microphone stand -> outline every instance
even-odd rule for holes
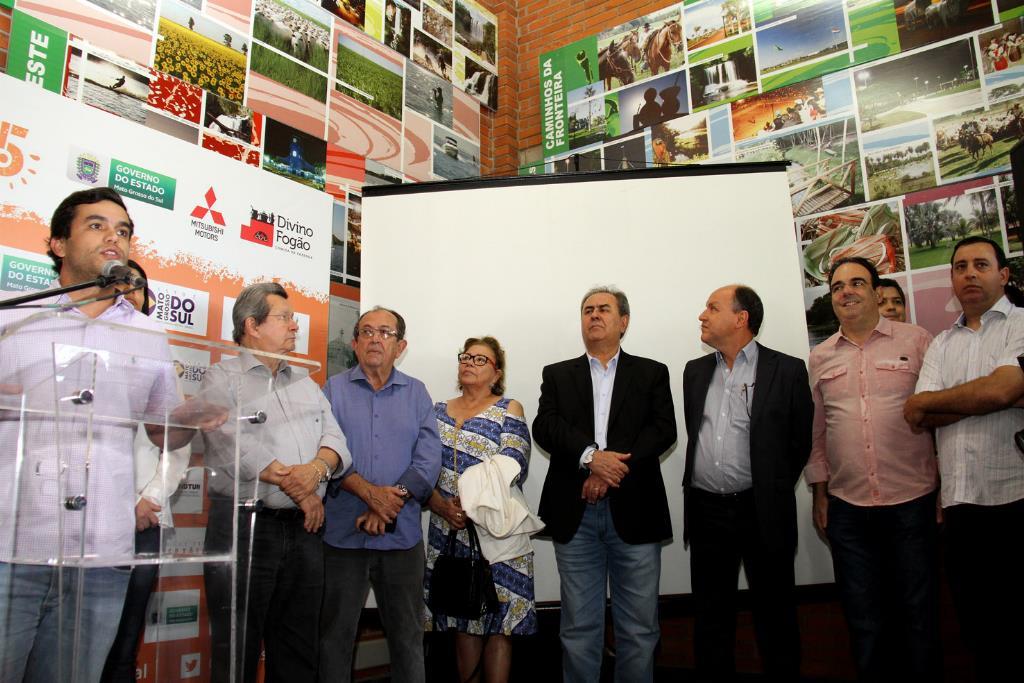
[[[76,284],[53,289],[44,289],[25,295],[0,301],[0,309],[12,308],[41,299],[55,296],[92,287],[97,287],[104,288],[119,281],[123,278],[101,276],[96,279]]]

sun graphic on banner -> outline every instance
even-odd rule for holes
[[[26,166],[26,155],[16,143],[18,138],[26,138],[28,134],[28,129],[6,121],[0,121],[0,178],[6,178],[8,186],[11,190],[15,189],[18,180],[23,185],[28,185],[29,177],[37,174],[34,168]],[[34,154],[28,154],[27,159],[33,161],[39,161],[41,156]]]

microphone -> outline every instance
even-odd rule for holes
[[[145,280],[139,276],[129,267],[116,260],[110,260],[105,262],[102,268],[99,283],[101,287],[106,287],[112,284],[119,283],[128,284],[131,288],[140,287],[145,284]]]

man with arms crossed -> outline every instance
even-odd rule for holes
[[[626,295],[611,287],[598,287],[585,294],[581,304],[581,325],[586,354],[544,368],[537,418],[533,422],[533,438],[551,457],[538,512],[553,540],[561,587],[561,630],[564,680],[570,683],[599,681],[601,667],[606,588],[610,581],[616,653],[615,680],[630,683],[653,681],[653,652],[659,638],[658,601],[662,541],[671,537],[671,524],[659,459],[676,440],[676,427],[666,365],[625,353],[619,345],[631,319]]]
[[[352,469],[329,490],[326,500],[325,560],[326,584],[321,625],[320,681],[351,681],[354,648],[360,613],[372,586],[387,638],[394,681],[417,683],[425,680],[423,652],[423,597],[424,555],[420,508],[430,498],[441,468],[441,443],[431,400],[423,383],[399,371],[393,366],[406,347],[404,319],[395,311],[376,307],[362,315],[355,326],[352,343],[359,365],[330,378],[324,390],[347,440],[353,459]]]
[[[1024,561],[1024,547],[1017,535],[1024,526],[1024,460],[1014,446],[1014,434],[1024,426],[1024,413],[1015,406],[1024,394],[1024,375],[1017,360],[1024,352],[1024,311],[1012,305],[1003,293],[1010,276],[1002,247],[985,237],[967,237],[954,246],[951,274],[953,291],[964,312],[951,327],[938,335],[927,351],[915,394],[904,404],[904,416],[913,430],[935,427],[945,528],[946,568],[964,639],[973,652],[979,681],[1005,680],[1006,672],[1020,669],[1017,655],[1024,632],[1017,616],[1024,607],[1024,586],[1020,574]]]
[[[130,560],[134,548],[135,508],[133,445],[139,415],[164,416],[179,403],[169,348],[159,325],[134,309],[112,286],[93,286],[35,302],[69,306],[61,317],[42,317],[33,323],[24,321],[39,308],[0,310],[0,336],[19,323],[25,324],[0,344],[0,396],[7,395],[0,413],[0,581],[0,681],[97,681],[116,632],[130,574],[128,568],[53,566],[53,561],[91,555]],[[134,227],[121,196],[105,187],[73,192],[54,210],[47,249],[59,275],[50,288],[87,283],[97,279],[108,261],[126,262]],[[58,380],[67,393],[92,388],[93,398],[79,406],[62,404],[60,421],[46,415],[57,397],[43,393]],[[31,389],[30,412],[23,416],[10,400]],[[66,510],[57,496],[83,496],[88,507]],[[92,321],[136,327],[141,333],[112,329]],[[91,354],[96,349],[102,361],[93,377]],[[163,429],[153,429],[153,438],[163,445]],[[94,405],[98,415],[115,418],[89,420]],[[173,449],[191,439],[191,432],[181,442],[168,444]],[[60,380],[54,378],[54,362],[59,364]],[[56,343],[82,348],[54,349]],[[132,349],[119,355],[115,349]]]
[[[838,259],[828,276],[833,308],[841,329],[810,352],[809,366],[815,407],[812,452],[804,475],[814,492],[813,519],[816,529],[828,539],[859,678],[868,682],[892,678],[923,681],[941,679],[938,624],[936,491],[938,480],[931,434],[911,432],[902,415],[903,403],[912,395],[931,336],[925,329],[883,318],[878,303],[885,290],[872,263],[860,257]]]
[[[732,284],[712,292],[701,316],[701,341],[717,351],[687,363],[683,374],[684,412],[688,437],[684,478],[684,540],[689,542],[693,594],[696,602],[695,649],[699,680],[731,680],[735,673],[736,601],[738,573],[742,559],[753,599],[754,628],[765,673],[773,681],[795,681],[799,676],[800,646],[794,591],[794,562],[797,534],[794,487],[809,454],[813,407],[804,362],[755,343],[764,315],[761,300],[751,287]]]

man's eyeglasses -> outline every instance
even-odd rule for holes
[[[268,317],[274,317],[281,318],[282,321],[288,324],[292,324],[296,319],[294,313],[284,313],[274,314],[270,313],[272,314],[268,314]]]
[[[358,336],[368,340],[376,338],[379,334],[382,340],[386,341],[394,337],[398,338],[398,331],[384,327],[376,328],[366,326],[358,329]]]
[[[479,354],[475,355],[466,353],[460,353],[457,357],[460,364],[471,363],[476,366],[483,366],[489,363],[494,364],[494,361],[485,355]]]

